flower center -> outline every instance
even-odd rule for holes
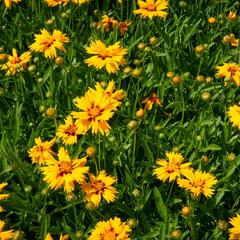
[[[110,53],[106,50],[107,51],[103,51],[98,57],[103,60],[105,60],[107,58],[112,57]]]
[[[66,134],[70,136],[75,136],[76,135],[77,127],[75,124],[70,124],[72,125],[69,125],[65,131],[65,135]]]
[[[102,194],[103,191],[105,187],[105,183],[101,181],[96,181],[94,182],[93,183],[93,188],[95,189],[95,193],[98,194]]]
[[[156,6],[153,4],[149,4],[146,6],[146,10],[151,11],[156,11]]]
[[[19,57],[15,57],[12,61],[12,64],[17,64],[21,62],[21,59]]]
[[[65,174],[69,174],[72,173],[72,165],[71,161],[60,161],[62,162],[58,163],[59,171],[59,175],[62,176]]]
[[[114,229],[112,228],[107,232],[105,233],[102,239],[103,240],[115,240],[117,236],[115,233]]]
[[[45,50],[51,47],[52,45],[55,41],[55,39],[53,38],[51,38],[49,39],[44,42],[43,43],[43,44],[45,48]]]
[[[92,106],[88,109],[88,113],[89,119],[87,120],[91,121],[95,121],[97,117],[101,116],[104,110],[99,107],[101,106],[97,105],[95,107],[93,103]]]
[[[231,78],[234,77],[236,72],[237,72],[238,68],[237,66],[232,66],[228,68],[228,70],[231,74]]]

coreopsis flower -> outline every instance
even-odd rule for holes
[[[23,0],[4,0],[6,8],[11,8],[12,4],[14,3],[18,3],[22,1]]]
[[[31,59],[31,55],[30,51],[25,52],[19,56],[18,56],[17,52],[15,48],[13,48],[12,53],[12,55],[8,55],[8,61],[2,65],[0,67],[1,70],[6,70],[6,76],[13,75],[24,70],[26,68],[27,64]]]
[[[123,22],[119,22],[118,27],[118,28],[122,34],[126,33],[128,30],[128,28],[131,23],[132,22],[126,21],[121,21]]]
[[[168,180],[169,180],[169,182],[176,180],[182,174],[184,170],[188,169],[192,169],[189,167],[191,164],[190,162],[184,163],[183,164],[184,158],[180,153],[170,152],[166,152],[166,157],[167,155],[168,160],[161,159],[157,160],[157,163],[160,167],[154,169],[153,175],[157,175],[155,176],[160,180],[164,182]]]
[[[234,34],[232,33],[231,32],[229,42],[231,45],[232,46],[235,48],[237,48],[239,44],[239,39],[236,39]]]
[[[101,171],[99,175],[97,176],[92,175],[94,174],[90,174],[90,183],[85,183],[81,185],[82,189],[85,194],[85,200],[88,202],[92,202],[96,208],[98,207],[103,197],[108,203],[115,201],[117,190],[111,185],[116,182],[116,178],[111,176],[107,176],[107,174],[105,171]]]
[[[61,233],[59,240],[68,240],[69,239],[68,235],[62,235]],[[47,233],[47,235],[46,235],[44,240],[54,240],[51,235],[52,234]]]
[[[232,226],[229,230],[229,240],[239,240],[240,238],[240,214],[237,214],[237,216],[229,219],[229,222],[233,227]]]
[[[107,121],[113,116],[114,112],[117,108],[121,102],[111,100],[113,99],[101,89],[96,89],[96,90],[89,88],[89,89],[82,98],[78,97],[74,99],[74,103],[78,108],[82,110],[81,112],[72,112],[73,117],[78,119],[79,128],[86,132],[90,129],[92,129],[92,133],[96,134],[99,132],[104,135],[105,133],[109,132],[111,128]]]
[[[229,21],[235,21],[237,18],[237,16],[236,12],[230,11],[227,17]]]
[[[168,6],[168,1],[164,0],[145,0],[147,1],[138,0],[138,2],[137,3],[140,9],[134,10],[133,13],[136,14],[142,14],[140,15],[144,18],[148,17],[151,19],[154,17],[159,17],[166,18],[167,14],[168,13],[164,10],[167,10]]]
[[[98,24],[98,28],[103,27],[105,32],[107,32],[114,29],[114,28],[118,23],[119,22],[112,17],[108,17],[107,15],[103,15],[102,18],[103,19],[99,22],[98,22],[97,26]]]
[[[77,137],[81,132],[81,131],[77,125],[73,120],[71,116],[67,116],[67,117],[65,120],[65,124],[62,124],[58,126],[56,134],[57,137],[62,139],[63,143],[67,145],[69,144],[69,145],[77,143]]]
[[[208,23],[213,24],[217,22],[216,18],[214,17],[209,17],[208,19]]]
[[[81,5],[85,3],[88,3],[92,0],[71,0],[72,2],[76,4]]]
[[[119,65],[123,65],[127,62],[126,61],[123,56],[127,53],[127,49],[120,46],[120,42],[118,42],[113,45],[106,47],[105,43],[99,40],[95,40],[97,41],[91,41],[90,45],[91,46],[86,48],[87,52],[87,53],[95,55],[91,57],[85,60],[85,63],[89,64],[87,65],[89,66],[93,66],[98,69],[103,69],[101,68],[105,67],[108,73],[115,73],[118,69],[119,71]]]
[[[3,231],[5,224],[5,222],[1,220],[0,221],[0,238],[1,240],[5,240],[12,239],[14,235],[14,234],[13,230]]]
[[[108,96],[110,100],[114,103],[117,103],[119,105],[122,103],[120,102],[124,97],[124,95],[123,90],[118,90],[114,91],[115,89],[115,83],[112,79],[108,84],[108,85],[105,90],[101,87],[100,83],[97,82],[95,85],[95,87],[97,91],[103,91],[104,94]]]
[[[188,170],[190,169],[183,171],[182,174],[183,175],[187,178],[186,179],[182,178],[181,178],[177,180],[177,184],[182,188],[184,188],[188,190],[192,193],[193,197],[198,197],[202,194],[206,197],[210,197],[213,195],[214,191],[213,187],[216,185],[217,181],[216,177],[207,172],[203,172],[199,170],[193,171],[192,169]]]
[[[55,143],[55,138],[49,141],[42,142],[41,138],[39,137],[40,138],[35,138],[35,141],[36,145],[31,148],[28,152],[30,159],[31,157],[32,163],[36,163],[40,165],[44,164],[46,161],[54,158],[54,154],[56,154],[52,151],[52,147]]]
[[[3,53],[1,54],[0,55],[0,62],[2,62],[8,59],[8,55]]]
[[[218,72],[216,73],[216,77],[220,78],[224,78],[233,82],[238,86],[240,86],[240,66],[238,64],[234,63],[224,63],[224,65],[222,66],[217,66],[216,69]]]
[[[66,50],[64,46],[64,44],[69,42],[69,38],[64,34],[60,31],[55,29],[52,34],[47,31],[46,29],[42,29],[41,32],[41,34],[34,34],[35,40],[35,42],[31,45],[30,46],[30,50],[33,51],[40,52],[44,52],[44,54],[46,58],[50,58],[52,59],[57,57],[57,49],[62,50],[60,51],[66,52]]]
[[[129,227],[127,223],[121,221],[121,219],[117,217],[113,218],[115,219],[110,218],[108,221],[102,221],[98,222],[88,238],[88,240],[131,240],[131,238],[129,238],[129,233],[131,232],[131,228]]]
[[[162,104],[160,98],[155,94],[157,93],[153,93],[149,96],[151,97],[149,97],[142,101],[144,102],[141,102],[145,104],[145,109],[149,110],[149,112],[152,108],[154,103],[155,103],[160,106],[162,106]]]
[[[232,105],[234,106],[230,106],[227,113],[230,119],[230,123],[231,121],[234,127],[238,127],[239,130],[240,128],[240,107],[237,105]]]
[[[3,182],[4,183],[0,183],[0,201],[3,200],[8,199],[10,195],[8,194],[3,193],[1,192],[5,189],[3,188],[8,185],[7,183]],[[4,211],[3,207],[0,205],[0,213]]]
[[[49,7],[55,7],[55,6],[63,4],[65,5],[71,0],[45,0],[45,1]]]
[[[82,184],[85,180],[86,176],[84,175],[89,172],[89,167],[85,165],[87,161],[86,157],[79,159],[71,159],[69,155],[68,151],[61,147],[58,152],[58,160],[53,159],[49,160],[46,162],[46,166],[41,167],[41,170],[44,176],[44,180],[48,183],[50,188],[55,190],[63,186],[64,190],[68,193],[70,193],[74,190],[75,184],[75,182],[79,184]]]

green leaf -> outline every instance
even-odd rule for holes
[[[158,188],[156,187],[154,187],[154,196],[157,210],[160,216],[166,224],[168,217],[168,212],[167,208],[164,203],[160,192]]]

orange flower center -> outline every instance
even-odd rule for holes
[[[191,186],[196,189],[199,189],[201,193],[202,191],[203,193],[203,190],[205,186],[206,183],[205,180],[196,180],[195,182],[191,182],[189,183],[190,185]]]
[[[115,240],[117,236],[117,234],[115,234],[115,232],[113,228],[112,228],[107,232],[106,232],[102,238],[102,240]]]
[[[231,66],[227,69],[231,74],[231,78],[235,76],[235,74],[238,70],[238,66]]]
[[[53,38],[49,38],[49,39],[42,43],[44,45],[45,49],[45,50],[51,47],[52,45],[55,41],[55,39]]]
[[[151,11],[156,11],[156,6],[153,4],[149,4],[146,6],[146,10]]]
[[[72,162],[70,161],[60,161],[60,163],[58,163],[59,173],[60,176],[63,176],[64,174],[68,174],[72,173]]]
[[[112,57],[110,53],[108,53],[110,52],[106,50],[104,51],[100,54],[99,55],[98,57],[102,59],[102,60],[106,60],[105,59],[110,57],[111,58]]]
[[[168,166],[166,170],[167,173],[170,174],[174,172],[175,171],[174,167],[170,166]]]
[[[75,124],[70,124],[72,125],[69,125],[66,129],[64,133],[70,136],[75,136],[76,135],[77,127]]]
[[[12,61],[11,63],[13,64],[17,64],[21,62],[21,59],[19,57],[15,57]]]
[[[103,190],[104,192],[105,187],[105,183],[101,181],[94,181],[96,182],[92,182],[94,183],[92,184],[96,194],[102,194]]]
[[[99,107],[101,106],[97,105],[95,106],[93,103],[92,106],[87,110],[88,112],[89,119],[87,120],[91,121],[95,121],[97,117],[101,116],[102,115],[104,110]]]

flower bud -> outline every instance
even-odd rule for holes
[[[60,57],[60,56],[56,58],[55,61],[56,64],[61,65],[65,62],[64,61],[63,57]]]
[[[133,120],[131,120],[127,125],[128,128],[131,129],[135,129],[137,126],[137,121]]]
[[[182,232],[178,229],[173,231],[172,231],[171,235],[170,235],[172,239],[180,239],[182,236]]]
[[[50,117],[54,117],[55,116],[57,111],[56,110],[54,107],[49,107],[46,111],[47,116]]]
[[[200,54],[201,52],[202,54],[205,50],[205,49],[204,45],[201,44],[195,47],[195,51]]]
[[[202,75],[198,75],[196,78],[197,81],[200,82],[204,82],[205,81],[205,77]]]
[[[31,65],[29,66],[28,67],[28,72],[34,72],[36,70],[36,66],[35,65]]]
[[[169,72],[168,71],[166,75],[168,78],[172,78],[174,75],[174,73],[170,71]]]
[[[132,191],[132,195],[135,197],[140,197],[141,195],[141,191],[139,189],[135,189]]]
[[[173,85],[177,85],[181,83],[182,82],[182,78],[179,76],[174,76],[172,79],[172,83]]]
[[[142,42],[138,44],[137,47],[139,50],[143,50],[145,48],[145,44]]]
[[[184,217],[188,217],[191,213],[191,209],[187,206],[186,206],[181,209],[181,213]]]
[[[232,161],[235,160],[236,156],[233,152],[227,154],[227,159],[228,161]]]
[[[132,70],[132,68],[130,67],[125,67],[123,70],[124,75],[125,74],[129,74]]]
[[[154,36],[152,37],[150,37],[149,42],[150,45],[154,45],[157,44],[158,39]]]
[[[206,101],[210,100],[211,96],[211,94],[210,93],[206,91],[207,92],[203,92],[201,95],[201,99],[204,101]]]
[[[141,107],[137,112],[136,110],[135,116],[140,119],[144,118],[144,113],[145,113],[143,109]]]
[[[88,147],[86,150],[86,154],[88,157],[92,157],[96,155],[96,149],[93,147]]]
[[[137,78],[138,77],[141,75],[142,69],[140,68],[136,68],[132,70],[132,76]]]

